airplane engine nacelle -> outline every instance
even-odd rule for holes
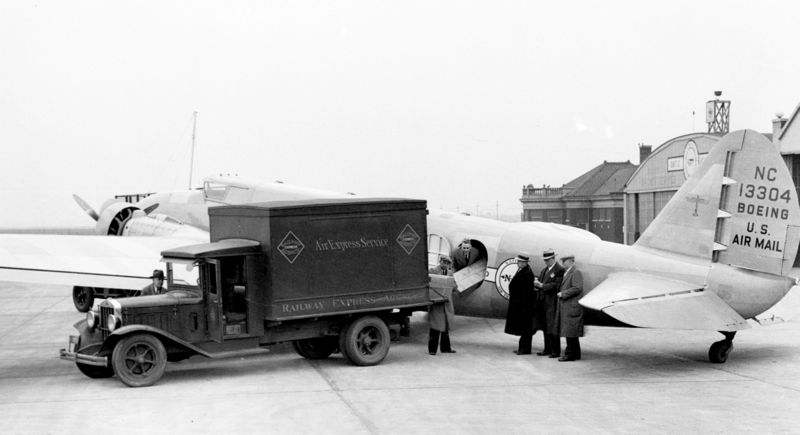
[[[140,209],[132,204],[124,202],[116,202],[110,204],[104,208],[99,217],[96,224],[96,233],[100,235],[114,235],[119,236],[123,235],[124,229],[126,224],[134,215]]]

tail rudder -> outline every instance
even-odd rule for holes
[[[800,239],[800,208],[792,178],[779,152],[768,138],[752,130],[742,130],[728,134],[717,143],[691,178],[687,180],[641,236],[636,245],[711,259],[716,262],[779,275],[789,275],[796,256]]]

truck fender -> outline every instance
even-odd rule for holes
[[[176,348],[184,350],[211,358],[209,353],[188,342],[161,329],[146,325],[126,325],[110,334],[103,344],[101,351],[111,353],[118,341],[124,337],[134,333],[143,332],[152,334],[161,339],[168,351]]]

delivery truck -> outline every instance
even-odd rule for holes
[[[338,199],[298,201],[214,207],[209,209],[210,242],[162,251],[166,270],[168,292],[157,295],[106,299],[75,325],[79,335],[70,336],[67,348],[60,351],[60,358],[75,362],[80,371],[91,378],[116,377],[126,385],[135,387],[152,385],[163,376],[167,363],[198,355],[211,358],[242,354],[266,346],[291,341],[298,355],[311,359],[326,358],[338,351],[345,360],[357,366],[376,365],[385,359],[390,345],[390,325],[403,323],[415,311],[426,310],[432,303],[442,303],[441,292],[431,286],[427,268],[426,201],[403,199]],[[200,268],[197,286],[180,285],[171,278],[176,267]]]

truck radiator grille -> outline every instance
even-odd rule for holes
[[[102,333],[104,339],[108,337],[109,331],[107,321],[109,315],[114,313],[114,309],[111,307],[100,306],[100,317],[99,322]]]

